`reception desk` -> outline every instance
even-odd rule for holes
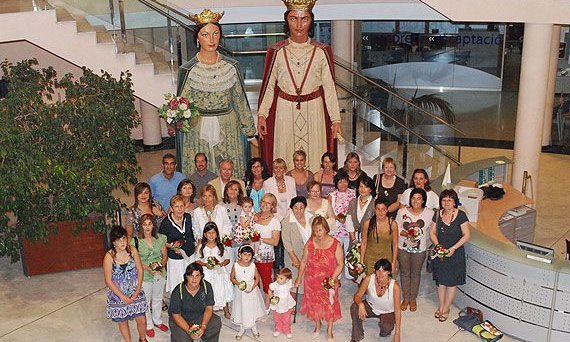
[[[504,182],[505,196],[499,201],[483,200],[480,207],[478,222],[472,222],[471,240],[466,244],[467,268],[467,280],[465,285],[459,287],[456,303],[459,307],[471,306],[482,310],[486,319],[490,320],[505,333],[525,341],[542,342],[570,342],[570,262],[563,260],[554,260],[551,265],[528,259],[525,252],[517,249],[508,237],[504,236],[499,228],[499,220],[505,212],[521,205],[532,203],[531,201],[507,183],[505,170],[498,170],[504,173],[503,178],[497,177],[497,181]],[[492,158],[467,164],[451,170],[453,185],[463,180],[481,177],[481,170],[485,170],[483,175],[491,175],[489,169],[498,165],[505,166],[512,162],[505,158]],[[441,186],[441,179],[433,179],[434,191],[440,190],[435,185]]]

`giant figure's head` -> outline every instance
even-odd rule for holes
[[[295,42],[300,43],[307,41],[309,37],[314,37],[314,16],[312,9],[316,1],[317,0],[282,0],[287,7],[287,10],[284,14],[284,19],[285,23],[284,30],[285,35],[290,38]]]

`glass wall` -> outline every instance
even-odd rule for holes
[[[442,22],[408,21],[362,21],[362,69],[368,69],[369,75],[401,88],[437,88],[464,89],[479,88],[489,90],[500,90],[503,58],[504,25]]]

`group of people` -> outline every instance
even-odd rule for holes
[[[110,238],[112,245],[104,260],[105,278],[109,287],[108,316],[118,323],[125,340],[130,341],[127,321],[135,318],[141,341],[155,334],[154,328],[171,332],[172,341],[204,340],[217,342],[222,325],[216,310],[240,327],[236,340],[250,328],[254,337],[260,336],[255,322],[273,309],[276,336],[283,334],[291,339],[291,316],[299,301],[299,312],[315,322],[314,339],[320,335],[322,325],[327,324],[326,335],[329,341],[334,341],[333,325],[341,316],[339,289],[341,281],[359,284],[350,312],[353,323],[352,341],[363,340],[362,322],[366,318],[379,317],[380,336],[388,336],[394,331],[394,341],[400,339],[401,311],[416,312],[421,273],[431,239],[437,256],[433,261],[433,274],[440,304],[433,317],[442,322],[446,320],[458,286],[464,284],[466,274],[464,245],[470,237],[466,214],[459,210],[457,194],[452,190],[444,190],[439,196],[431,190],[427,171],[415,169],[408,185],[397,175],[394,159],[383,159],[382,172],[371,178],[361,169],[359,155],[352,152],[347,155],[343,167],[336,170],[336,156],[328,152],[321,157],[321,169],[313,173],[306,168],[306,155],[302,150],[293,153],[294,168],[287,171],[287,163],[279,158],[272,162],[273,175],[269,176],[264,159],[251,158],[242,179],[234,178],[232,160],[222,160],[218,166],[218,176],[208,170],[208,157],[200,153],[194,156],[196,172],[188,177],[176,171],[176,158],[171,153],[163,156],[161,172],[153,176],[148,183],[140,182],[134,188],[134,204],[129,210],[125,228],[118,226],[111,231]],[[362,260],[363,269],[356,273],[345,264],[345,257],[356,249]],[[331,169],[333,190],[327,190],[315,177]],[[168,327],[161,319],[161,312],[165,304],[164,291],[170,299]],[[400,282],[393,278],[399,273]]]
[[[292,337],[291,321],[295,308],[315,323],[312,338],[318,338],[325,323],[327,341],[334,341],[333,323],[341,318],[339,290],[341,282],[359,284],[350,311],[352,322],[352,342],[364,339],[362,323],[365,318],[378,317],[381,337],[393,334],[394,341],[400,341],[401,310],[416,311],[421,271],[431,239],[438,257],[434,259],[433,276],[437,286],[439,306],[433,317],[442,322],[447,320],[457,286],[465,283],[465,254],[463,246],[469,239],[469,225],[465,214],[457,208],[459,199],[453,190],[445,190],[439,196],[430,190],[428,173],[422,169],[414,170],[409,186],[396,173],[396,162],[390,158],[384,158],[381,172],[371,177],[362,170],[359,155],[351,151],[338,171],[334,140],[340,136],[340,113],[335,86],[331,48],[313,40],[315,0],[283,0],[288,9],[284,14],[286,39],[269,48],[266,58],[256,128],[246,96],[242,73],[236,61],[217,52],[223,29],[219,23],[223,14],[206,10],[190,17],[196,23],[195,38],[199,51],[194,58],[180,67],[177,94],[192,100],[200,115],[190,120],[188,132],[176,131],[176,156],[167,153],[162,160],[162,171],[134,188],[134,204],[130,209],[125,227],[115,226],[110,233],[111,248],[104,257],[104,275],[109,289],[107,316],[117,323],[125,341],[131,341],[128,321],[135,318],[140,342],[155,335],[155,328],[170,333],[172,341],[218,341],[221,327],[218,311],[238,326],[237,341],[250,329],[254,338],[259,339],[256,321],[272,310],[275,325],[274,336]],[[250,144],[260,145],[261,157],[249,158]],[[348,253],[362,261],[357,266],[345,262]],[[168,326],[161,319],[161,310],[169,311]],[[288,170],[286,160],[293,156],[293,168]],[[176,171],[178,159],[181,172]],[[394,278],[399,272],[400,283]]]

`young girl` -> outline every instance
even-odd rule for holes
[[[262,295],[259,286],[260,276],[255,266],[252,261],[254,255],[253,248],[249,245],[242,245],[238,251],[238,260],[234,265],[231,272],[231,282],[235,285],[234,296],[234,301],[232,309],[232,321],[241,327],[236,337],[237,341],[241,339],[246,330],[251,328],[254,339],[259,339],[260,335],[255,324],[256,320],[264,316],[266,312]]]
[[[199,249],[198,258],[196,262],[204,268],[204,279],[211,283],[214,293],[214,310],[224,310],[224,315],[227,319],[231,319],[228,303],[232,300],[233,290],[225,266],[229,264],[230,260],[220,239],[217,225],[213,222],[208,222],[205,226],[203,231],[202,244]]]
[[[153,325],[165,332],[169,330],[162,320],[161,315],[162,298],[165,287],[165,276],[164,267],[167,261],[166,236],[157,233],[157,227],[154,218],[152,214],[145,214],[140,217],[139,226],[140,228],[138,238],[134,237],[131,242],[131,246],[135,246],[138,249],[144,274],[142,286],[147,298],[147,309],[146,313],[147,329],[147,336],[151,338],[155,336]]]
[[[241,245],[248,237],[253,228],[254,221],[253,220],[254,216],[253,207],[253,201],[250,197],[245,197],[242,202],[242,211],[235,229],[234,234],[234,240],[236,244]]]
[[[114,226],[110,233],[110,241],[112,246],[104,257],[103,264],[104,276],[105,282],[109,290],[107,296],[107,317],[113,321],[118,323],[119,329],[124,341],[131,342],[130,330],[128,323],[129,320],[135,319],[140,342],[146,342],[146,323],[145,314],[147,307],[145,295],[142,290],[143,274],[143,270],[140,258],[136,249],[129,246],[128,242],[126,229],[120,226]]]
[[[288,339],[292,339],[291,328],[291,316],[296,303],[291,295],[292,283],[292,273],[290,269],[286,268],[282,268],[277,274],[276,281],[270,284],[267,299],[270,304],[270,309],[274,310],[273,317],[274,315],[275,328],[274,337],[278,337],[281,333],[285,334]]]

